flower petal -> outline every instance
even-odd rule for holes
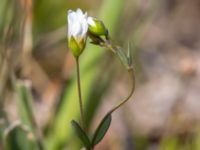
[[[88,17],[87,22],[88,24],[92,26],[96,26],[96,25],[92,17]]]
[[[72,35],[76,41],[81,41],[83,38],[85,41],[87,34],[88,29],[87,16],[87,12],[85,13],[84,14],[80,8],[79,8],[75,11],[69,10],[68,13],[68,38],[71,38]]]
[[[84,37],[82,36],[86,36],[88,29],[88,24],[86,18],[82,23],[82,32],[81,36]]]
[[[79,7],[76,12],[78,18],[81,18],[79,19],[83,18],[84,15],[81,9]]]
[[[82,29],[82,27],[80,23],[79,22],[75,22],[72,27],[72,34],[73,36],[78,38],[81,37]]]

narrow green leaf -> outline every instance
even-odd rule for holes
[[[36,123],[36,122],[33,110],[33,100],[32,95],[30,89],[30,83],[28,81],[18,80],[17,81],[13,80],[14,83],[16,87],[17,101],[17,107],[19,114],[20,119],[22,123],[23,124],[29,127],[31,131],[33,133],[37,140],[38,148],[42,150],[44,150],[44,144],[38,133],[40,132]]]
[[[131,66],[133,63],[132,53],[131,46],[130,42],[128,42],[128,53],[127,54],[129,66]]]
[[[108,113],[103,119],[96,130],[94,136],[92,140],[92,145],[93,147],[101,141],[105,135],[109,128],[111,123],[112,118],[110,113]]]
[[[33,103],[32,105],[33,101],[32,96],[30,90],[30,83],[27,81],[26,81],[19,80],[15,81],[17,97],[17,106],[19,115],[21,120],[23,124],[25,124],[31,128],[29,129],[34,129],[34,124],[35,120],[34,122],[33,107]]]
[[[88,150],[92,149],[91,148],[91,143],[87,135],[76,121],[72,120],[71,123],[75,131],[75,132],[84,145],[87,149]]]
[[[29,127],[21,124],[22,123],[16,122],[7,127],[4,132],[3,139],[3,146],[5,150],[39,150],[37,146],[36,141],[33,134],[29,128],[27,128]]]
[[[128,56],[127,58],[126,54],[122,48],[118,47],[117,46],[116,51],[117,56],[124,66],[127,68],[129,67],[128,60]]]

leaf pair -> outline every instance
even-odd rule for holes
[[[103,138],[108,130],[110,126],[112,118],[111,113],[108,113],[103,119],[96,130],[92,140],[92,145],[94,146],[98,144]]]
[[[93,150],[95,146],[96,145],[101,141],[107,132],[110,126],[112,118],[111,113],[108,113],[102,120],[97,128],[91,141],[90,140],[89,138],[85,132],[76,121],[72,120],[72,122],[71,122],[73,127],[75,131],[75,132],[84,145],[87,150]]]
[[[80,126],[76,121],[72,120],[71,123],[74,129],[76,134],[78,137],[82,142],[87,150],[91,150],[91,143],[89,138],[82,128]]]

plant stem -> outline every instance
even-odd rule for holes
[[[83,105],[81,91],[80,75],[79,61],[79,57],[77,57],[76,60],[77,75],[77,84],[78,92],[79,102],[80,108],[81,122],[82,127],[84,130],[84,120]]]
[[[133,68],[130,68],[129,73],[131,77],[132,81],[132,87],[130,92],[128,96],[123,100],[121,101],[123,102],[121,102],[109,111],[109,113],[112,113],[120,107],[130,99],[134,92],[135,88],[135,79],[134,72]]]

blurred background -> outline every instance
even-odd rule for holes
[[[134,64],[136,80],[136,88],[133,98],[114,114],[111,126],[103,141],[97,146],[95,150],[200,150],[200,75],[200,0],[58,0],[1,0],[0,9],[0,134],[0,150],[79,150],[81,145],[72,130],[70,123],[72,119],[79,119],[79,108],[75,75],[75,61],[67,46],[67,10],[81,8],[90,15],[102,19],[109,30],[113,40],[120,45],[126,47],[127,43],[131,41],[134,58]],[[109,109],[127,95],[131,87],[127,72],[116,58],[109,52],[88,43],[86,48],[80,60],[82,89],[88,132],[92,134],[102,118]]]

